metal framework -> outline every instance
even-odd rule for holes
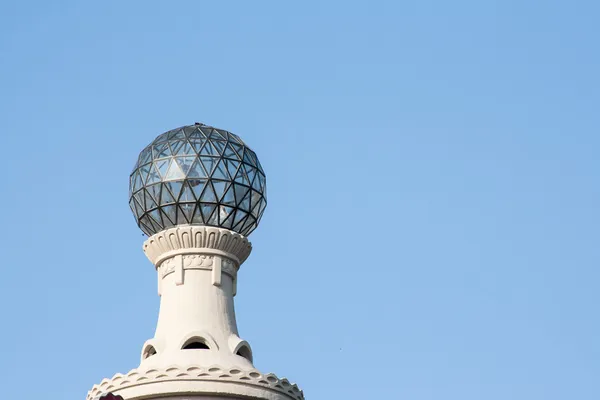
[[[180,127],[161,134],[141,152],[130,178],[129,203],[140,229],[149,236],[173,226],[189,224],[223,227],[247,236],[257,227],[266,206],[266,178],[256,154],[235,134],[209,126],[197,123],[195,125]]]

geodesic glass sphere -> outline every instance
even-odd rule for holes
[[[138,225],[145,234],[150,236],[162,230],[175,226],[189,224],[211,226],[226,228],[247,236],[257,227],[266,206],[266,180],[264,172],[255,153],[236,135],[220,129],[197,123],[171,130],[160,135],[141,152],[130,178],[129,204]]]

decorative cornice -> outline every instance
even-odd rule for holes
[[[270,389],[284,395],[293,400],[304,400],[304,395],[297,385],[290,383],[286,378],[280,379],[274,374],[263,375],[259,371],[254,369],[245,371],[239,368],[224,369],[218,366],[213,366],[207,368],[193,365],[186,368],[177,366],[173,366],[163,369],[151,368],[147,370],[134,369],[125,375],[117,374],[110,379],[105,379],[99,384],[94,386],[88,393],[86,400],[93,400],[105,393],[118,391],[136,386],[152,383],[173,381],[178,382],[208,381],[234,383],[266,389]]]
[[[155,234],[146,240],[143,246],[143,250],[150,261],[157,267],[166,259],[181,254],[205,254],[222,255],[231,259],[239,266],[246,260],[252,249],[251,244],[245,236],[229,230],[221,228],[204,226],[191,226],[180,226],[164,230]]]
[[[199,269],[212,270],[215,262],[214,255],[196,254],[192,254],[190,255],[184,255],[182,268],[185,270]],[[175,271],[177,261],[173,257],[164,260],[158,269],[161,278],[164,278]],[[223,257],[221,261],[221,271],[229,275],[233,278],[235,278],[237,274],[237,268],[235,262]]]

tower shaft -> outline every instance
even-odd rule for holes
[[[161,297],[160,309],[155,336],[145,343],[141,362],[142,366],[164,366],[200,360],[205,365],[217,364],[223,367],[241,367],[252,368],[252,354],[248,343],[239,338],[234,309],[234,297],[239,266],[250,254],[251,244],[241,235],[222,228],[189,226],[168,229],[153,236],[145,243],[144,249],[149,259],[156,265],[158,283],[158,292]]]
[[[302,391],[286,379],[280,379],[272,374],[263,374],[253,367],[250,345],[238,336],[233,301],[236,291],[238,269],[251,252],[251,245],[245,237],[227,229],[204,226],[180,226],[158,232],[145,242],[144,251],[156,268],[158,280],[158,291],[161,298],[159,314],[155,336],[144,343],[139,367],[125,375],[117,374],[111,379],[105,379],[88,393],[88,400],[93,400],[108,392],[120,395],[126,400],[160,400],[224,399],[305,400]]]

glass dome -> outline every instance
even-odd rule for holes
[[[141,152],[130,178],[129,203],[140,229],[149,236],[170,227],[187,224],[211,226],[226,228],[247,236],[257,227],[266,206],[266,178],[256,154],[235,134],[209,126],[197,123],[195,125],[180,127],[161,134]]]

